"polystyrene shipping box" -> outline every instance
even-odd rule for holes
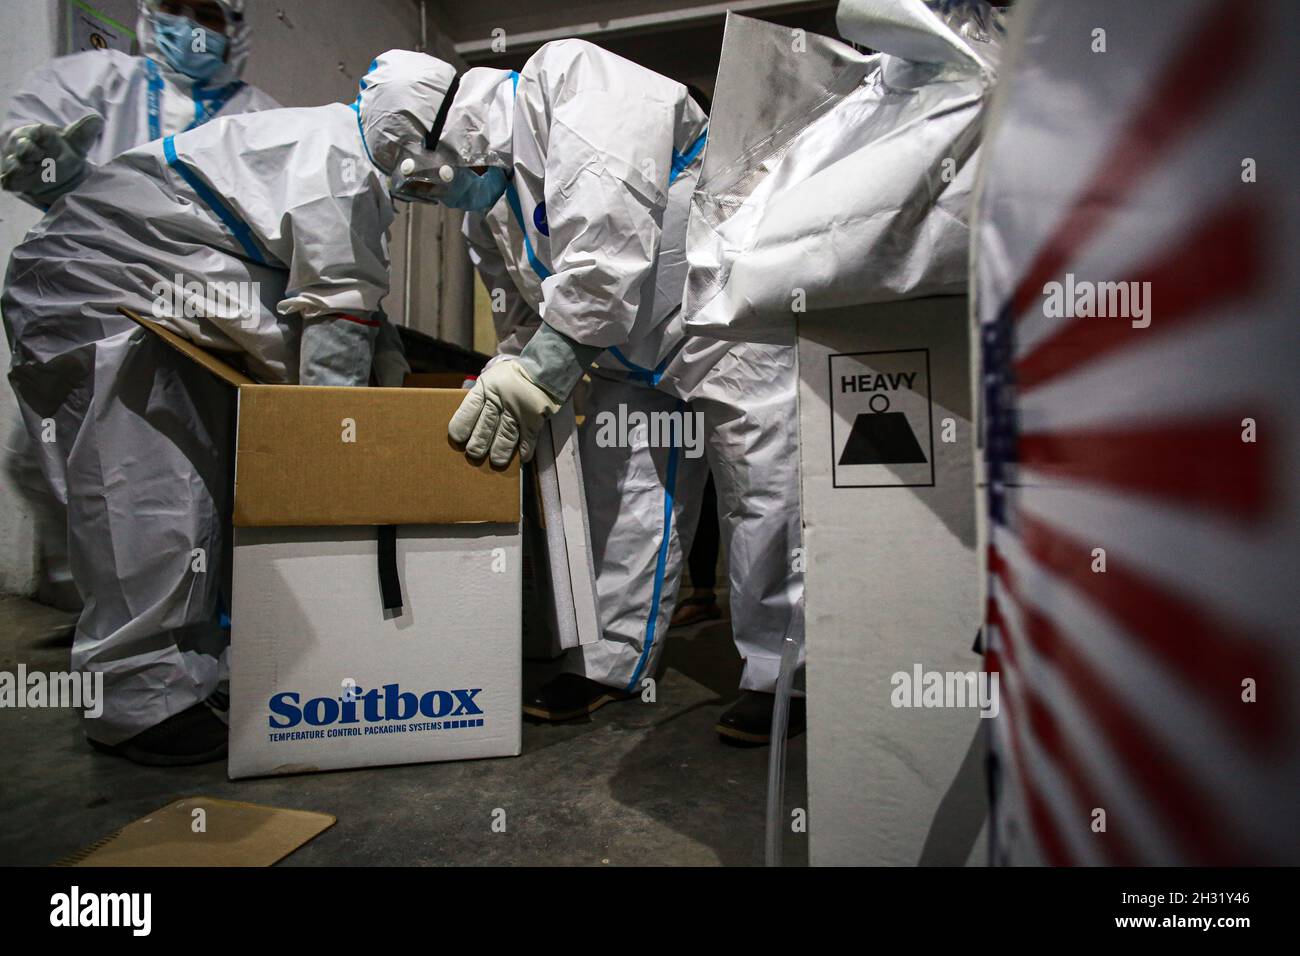
[[[985,806],[979,713],[975,707],[896,706],[902,673],[912,683],[918,674],[979,672],[983,660],[972,648],[980,621],[969,323],[966,297],[939,297],[811,312],[798,316],[800,439],[806,609],[810,860],[814,865],[959,865],[983,860],[981,834]]]
[[[520,478],[517,463],[504,470],[470,462],[447,438],[447,424],[465,394],[458,388],[339,388],[261,385],[152,322],[136,320],[239,390],[239,418],[235,470],[229,775],[233,778],[379,765],[516,755],[520,752],[521,604]]]
[[[598,601],[595,582],[595,561],[590,542],[590,532],[579,453],[577,424],[571,402],[546,420],[539,435],[530,471],[536,488],[528,503],[537,506],[525,509],[525,519],[536,522],[533,535],[524,535],[533,570],[532,593],[538,605],[527,612],[534,631],[525,631],[525,654],[552,658],[573,647],[592,643],[599,639]]]

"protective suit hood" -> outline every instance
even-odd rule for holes
[[[373,162],[384,174],[391,175],[405,156],[414,156],[423,150],[424,139],[442,107],[444,98],[457,73],[451,64],[426,54],[404,50],[390,50],[376,58],[361,82],[356,107],[367,150]]]
[[[251,29],[245,16],[246,0],[216,0],[225,12],[228,23],[228,50],[225,63],[213,76],[201,85],[208,88],[219,88],[241,79],[249,56]],[[137,36],[141,55],[152,60],[174,80],[185,86],[194,83],[192,79],[173,70],[159,48],[154,31],[152,14],[156,11],[156,0],[138,0]]]
[[[439,157],[450,163],[453,153],[459,165],[468,166],[484,165],[509,168],[512,164],[511,145],[514,110],[514,88],[519,76],[511,71],[480,67],[469,70],[463,75],[440,139]]]

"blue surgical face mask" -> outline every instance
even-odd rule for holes
[[[228,41],[226,37],[198,25],[186,17],[157,12],[152,14],[155,40],[159,50],[173,69],[197,81],[205,81],[215,75],[223,66]],[[204,34],[201,51],[195,51],[198,31]]]
[[[504,169],[497,167],[490,167],[482,174],[475,173],[472,169],[465,167],[458,167],[455,172],[455,177],[444,194],[438,197],[438,201],[449,207],[467,211],[482,212],[486,211],[494,206],[506,189],[507,177]]]

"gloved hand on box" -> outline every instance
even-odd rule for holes
[[[506,466],[518,448],[522,461],[531,461],[539,432],[546,417],[556,412],[568,399],[586,369],[603,349],[581,344],[543,324],[517,358],[495,364],[481,374],[449,424],[449,435],[454,442],[465,445],[466,455],[472,459],[488,458],[494,467]]]

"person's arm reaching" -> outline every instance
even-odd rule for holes
[[[377,316],[381,322],[374,348],[373,370],[377,384],[381,387],[402,387],[411,368],[406,356],[402,340],[397,328],[382,311]]]
[[[220,150],[240,154],[245,164],[273,165],[279,175],[256,178],[231,175],[222,180],[218,191],[235,205],[234,213],[248,225],[263,247],[287,268],[286,292],[276,307],[281,315],[297,314],[303,320],[298,381],[303,384],[367,385],[383,316],[381,304],[390,284],[386,231],[394,217],[384,181],[363,156],[347,150],[356,138],[354,113],[340,105],[309,110],[284,111],[283,122],[307,123],[289,155],[284,154],[284,132],[249,116],[226,120]],[[223,177],[216,155],[204,159],[205,173]]]
[[[517,446],[524,461],[530,458],[545,417],[559,410],[598,353],[629,340],[640,308],[642,286],[654,267],[671,170],[675,101],[667,81],[579,40],[553,44],[520,75],[519,97],[524,100],[538,84],[544,93],[531,98],[547,107],[533,119],[546,133],[544,188],[551,273],[542,280],[542,324],[514,361],[487,368],[449,425],[451,439],[464,443],[469,457],[488,456],[493,465],[505,466]]]
[[[375,344],[381,324],[377,318],[347,314],[328,313],[304,318],[300,346],[299,384],[325,386],[364,386],[368,384],[375,351]]]
[[[64,128],[42,123],[19,127],[6,138],[0,150],[0,188],[13,193],[44,210],[61,196],[80,185],[93,167],[86,156],[103,131],[103,120],[96,114],[90,114]]]
[[[489,457],[493,465],[505,466],[518,444],[522,460],[530,460],[544,417],[559,409],[602,348],[581,345],[542,322],[516,289],[497,247],[484,226],[482,215],[469,213],[461,229],[468,243],[470,257],[493,300],[493,320],[499,343],[497,354],[487,365],[449,426],[452,440],[466,445],[467,455],[476,458]]]
[[[462,232],[467,244],[468,255],[488,294],[493,326],[497,341],[497,352],[487,367],[517,357],[541,323],[541,318],[529,305],[517,288],[481,213],[470,212],[465,215],[462,225]]]
[[[0,187],[44,210],[60,196],[78,186],[94,167],[95,147],[102,134],[105,121],[104,95],[110,88],[125,82],[124,71],[135,70],[135,59],[114,51],[95,51],[56,59],[33,73],[21,89],[15,93],[0,127]]]

